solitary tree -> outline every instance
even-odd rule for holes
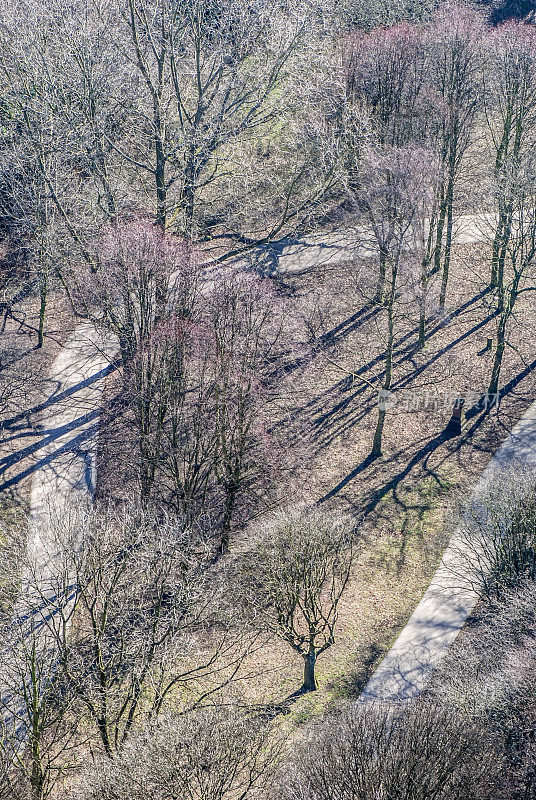
[[[339,604],[350,577],[355,554],[355,534],[349,521],[342,518],[332,517],[316,509],[300,509],[289,513],[281,513],[263,527],[261,536],[255,548],[248,551],[240,560],[240,569],[244,578],[246,602],[256,621],[290,646],[304,661],[304,679],[299,694],[316,690],[315,668],[318,657],[334,643]]]

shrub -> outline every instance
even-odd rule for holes
[[[494,796],[498,764],[494,766],[475,728],[443,706],[421,702],[397,707],[365,704],[349,706],[340,713],[325,719],[311,729],[307,739],[297,751],[292,765],[278,787],[276,796],[291,800],[398,800],[467,800]]]

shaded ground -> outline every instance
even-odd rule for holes
[[[34,329],[38,320],[38,300],[32,297],[24,303],[23,317],[30,327],[20,326],[18,322],[9,319],[0,339],[0,501],[4,509],[19,507],[27,510],[33,466],[38,463],[40,450],[50,440],[51,432],[44,427],[41,420],[42,412],[56,403],[58,399],[58,384],[49,375],[50,367],[76,323],[70,310],[64,300],[51,296],[49,303],[45,340],[42,349],[36,349],[37,337]]]
[[[484,6],[490,6],[490,12],[489,17],[490,21],[494,26],[512,20],[523,20],[533,23],[536,21],[536,3],[532,0],[490,0],[480,3]]]
[[[409,300],[398,317],[393,386],[398,402],[386,419],[384,457],[374,461],[368,459],[376,420],[376,394],[384,370],[382,313],[363,304],[363,288],[368,279],[363,264],[328,265],[288,280],[298,307],[316,336],[316,351],[309,363],[295,371],[292,415],[300,419],[302,434],[310,439],[312,451],[308,497],[363,518],[368,541],[340,613],[338,642],[319,660],[318,671],[321,689],[315,696],[301,699],[292,713],[299,719],[340,697],[356,696],[419,601],[433,573],[452,530],[451,518],[456,501],[476,482],[490,458],[536,396],[534,329],[536,314],[530,293],[526,295],[511,326],[510,346],[505,353],[500,406],[482,414],[475,403],[487,388],[493,355],[486,342],[495,335],[494,301],[487,289],[487,248],[481,244],[461,247],[453,267],[448,312],[439,318],[434,310],[435,287],[431,288],[427,346],[422,352],[416,348],[418,313],[417,305]],[[256,689],[263,694],[280,697],[295,690],[301,681],[301,661],[282,645],[275,644],[264,660],[269,670]],[[462,436],[453,438],[444,433],[451,414],[453,397],[467,396],[467,426]]]

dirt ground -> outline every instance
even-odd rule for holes
[[[474,403],[487,387],[494,350],[486,350],[487,339],[495,336],[496,319],[492,315],[493,298],[486,289],[490,255],[482,244],[458,249],[452,265],[448,306],[444,314],[437,314],[438,279],[430,281],[426,348],[417,349],[418,305],[405,286],[397,306],[393,389],[397,402],[386,418],[383,458],[372,461],[368,459],[377,415],[377,394],[384,368],[385,312],[366,305],[366,294],[373,280],[368,264],[349,264],[328,268],[323,267],[284,281],[292,312],[315,343],[296,364],[289,364],[274,400],[274,422],[288,437],[288,448],[303,448],[304,462],[299,483],[281,486],[282,493],[294,500],[323,503],[352,515],[362,526],[363,545],[347,592],[341,604],[336,643],[319,660],[317,668],[319,691],[294,703],[290,717],[297,723],[342,698],[355,697],[414,608],[427,585],[452,530],[455,503],[474,482],[493,453],[534,398],[536,385],[534,335],[536,316],[532,294],[522,295],[513,321],[501,377],[502,394],[499,406],[483,414]],[[2,341],[3,352],[25,377],[16,399],[18,406],[30,412],[5,413],[1,442],[3,503],[22,505],[27,501],[31,473],[19,466],[43,435],[38,420],[40,405],[55,391],[46,378],[49,366],[75,322],[65,305],[58,301],[51,308],[45,348],[35,351],[35,339],[11,325]],[[280,702],[301,685],[302,660],[282,643],[272,642],[244,668],[258,675],[241,688],[253,702]],[[466,396],[467,425],[462,436],[452,438],[444,433],[456,396]],[[106,449],[115,449],[116,443],[101,441],[99,492],[106,495],[106,485],[116,483],[107,471]],[[106,391],[111,400],[119,380],[111,376]],[[27,312],[30,320],[37,310],[34,305]]]
[[[410,615],[429,582],[454,525],[455,508],[483,470],[488,460],[536,396],[535,308],[532,293],[523,294],[511,323],[509,344],[503,360],[500,404],[483,414],[476,403],[487,389],[494,351],[487,349],[487,339],[495,337],[494,299],[487,289],[489,255],[484,245],[470,245],[458,251],[452,267],[448,305],[443,315],[436,313],[437,281],[430,286],[426,348],[417,349],[418,306],[411,296],[401,297],[396,325],[393,390],[397,403],[387,415],[382,459],[369,460],[377,413],[377,393],[383,372],[384,312],[374,312],[363,303],[364,288],[370,281],[362,264],[319,270],[289,281],[298,314],[302,314],[320,343],[307,366],[296,371],[292,417],[310,444],[309,483],[297,496],[349,513],[362,522],[364,545],[341,608],[336,642],[319,660],[317,668],[320,691],[295,703],[291,715],[298,721],[344,697],[355,697]],[[274,642],[262,657],[266,671],[249,692],[281,700],[301,685],[302,660],[284,645]],[[455,397],[466,397],[467,422],[462,437],[451,437],[445,432]]]

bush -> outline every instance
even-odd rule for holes
[[[218,710],[205,708],[186,715],[173,715],[139,732],[116,759],[100,761],[85,777],[78,796],[79,800],[190,800],[229,800],[259,798],[260,786],[266,782],[277,761],[276,753],[277,737],[269,742],[270,729],[259,717],[254,718],[232,706]]]
[[[527,579],[536,580],[536,472],[527,468],[517,468],[510,471],[501,471],[499,479],[494,480],[486,486],[463,512],[458,536],[459,554],[455,560],[457,577],[478,591],[486,602],[506,596]]]
[[[536,796],[536,586],[533,581],[525,581],[517,589],[486,605],[480,616],[453,647],[436,678],[434,692],[438,701],[452,705],[491,740],[503,755],[504,793],[497,797],[531,798]]]
[[[404,800],[468,800],[495,797],[499,763],[484,745],[476,729],[446,707],[421,702],[399,707],[365,704],[349,706],[340,713],[325,719],[311,729],[307,739],[297,751],[292,765],[276,790],[274,797],[290,800]]]

